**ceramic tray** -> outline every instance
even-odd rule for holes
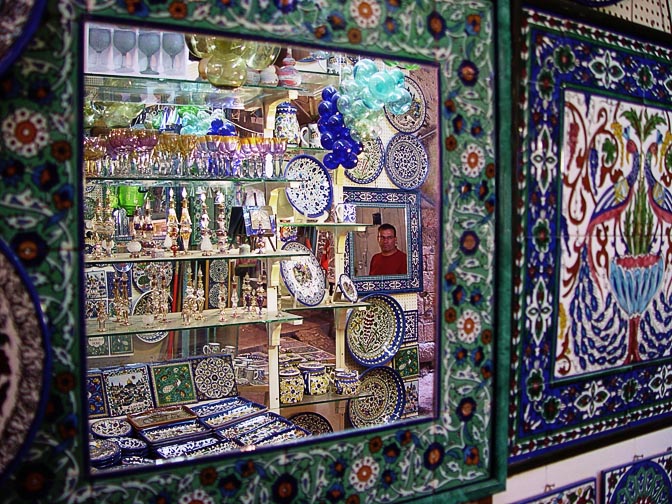
[[[230,451],[239,450],[242,446],[240,443],[234,440],[222,440],[217,443],[206,447],[189,451],[185,453],[185,456],[190,458],[195,457],[200,457],[213,455],[230,452]]]
[[[405,330],[403,309],[393,297],[382,294],[373,294],[362,299],[369,304],[365,309],[353,311],[348,318],[346,325],[346,344],[353,358],[358,364],[369,367],[383,364],[391,360],[400,348]]]
[[[385,424],[399,419],[404,409],[405,403],[405,392],[403,380],[397,371],[389,367],[381,366],[369,369],[361,375],[360,394],[367,396],[349,400],[347,410],[348,417],[353,427],[358,428]]]
[[[409,190],[415,189],[421,186],[427,178],[429,171],[429,161],[427,153],[422,143],[414,136],[403,133],[399,133],[390,140],[387,146],[385,167],[387,175],[393,183],[402,189]]]
[[[262,440],[257,443],[256,446],[260,446],[269,445],[279,444],[302,438],[311,435],[308,431],[297,426],[293,426],[288,429],[274,434],[269,437]]]
[[[146,455],[148,450],[148,446],[146,442],[140,439],[135,438],[131,437],[117,437],[115,438],[110,438],[109,440],[117,443],[120,447],[122,451],[122,456],[132,456],[130,455],[142,456]]]
[[[90,427],[91,432],[98,438],[111,438],[130,435],[132,431],[132,427],[130,423],[124,419],[110,418],[94,421]]]
[[[158,408],[154,408],[140,413],[136,413],[127,415],[128,422],[137,430],[140,430],[152,427],[183,421],[195,419],[196,415],[193,411],[186,406],[182,405],[169,406]]]
[[[313,435],[325,434],[333,432],[333,428],[328,419],[318,413],[310,412],[303,412],[290,416],[288,419],[297,426],[300,427],[309,433]]]
[[[192,364],[191,360],[154,363],[150,364],[150,376],[152,380],[155,402],[158,407],[190,403],[196,402],[196,393],[192,370]]]
[[[289,421],[281,417],[279,417],[257,428],[240,435],[235,439],[245,445],[254,445],[272,436],[288,429],[293,426]]]
[[[249,400],[238,397],[232,397],[217,401],[192,405],[189,408],[199,417],[203,417],[222,412],[239,406],[243,406],[249,404]]]
[[[409,110],[403,114],[396,115],[391,113],[385,106],[385,113],[388,120],[398,131],[406,133],[413,133],[419,130],[422,126],[425,120],[427,113],[427,101],[422,90],[416,81],[406,75],[404,85],[411,95],[412,101]]]
[[[157,445],[173,443],[179,440],[191,438],[208,434],[211,431],[196,420],[189,420],[191,421],[182,422],[140,430],[138,434],[141,438],[152,445]]]
[[[310,254],[306,256],[299,256],[292,259],[285,259],[280,262],[281,275],[286,286],[291,295],[295,297],[299,302],[307,306],[314,306],[320,304],[325,294],[325,274],[319,262],[309,249],[304,245],[298,242],[288,242],[283,247],[284,251],[293,252],[306,252]]]
[[[171,458],[183,456],[190,451],[201,449],[211,446],[220,442],[221,441],[218,437],[212,436],[208,436],[197,439],[187,440],[183,442],[165,445],[157,447],[154,451],[158,458]]]
[[[238,395],[236,380],[231,355],[227,355],[200,357],[192,360],[192,367],[197,397],[198,401],[219,399]]]
[[[224,428],[217,429],[217,435],[225,439],[234,439],[247,432],[248,432],[282,417],[272,412],[266,412],[266,413],[255,415],[246,419],[230,424]]]
[[[300,155],[289,160],[285,169],[285,177],[289,180],[298,181],[298,187],[287,187],[285,191],[289,202],[299,213],[309,218],[315,218],[320,216],[331,207],[333,196],[332,182],[328,171],[321,162],[312,156]]]
[[[266,407],[260,404],[250,402],[204,417],[200,418],[201,422],[209,428],[217,429],[238,422],[266,411]]]
[[[363,141],[363,147],[362,151],[358,157],[358,163],[354,168],[344,170],[345,175],[352,181],[359,184],[367,184],[374,181],[379,175],[383,169],[385,158],[384,150],[382,141],[379,136],[374,139]]]

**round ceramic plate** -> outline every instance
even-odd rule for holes
[[[151,312],[150,306],[151,292],[144,292],[135,302],[131,310],[131,315],[143,315]],[[158,332],[136,333],[135,336],[143,342],[151,344],[160,342],[168,335],[168,331],[156,331]],[[169,301],[172,305],[172,297],[169,295]]]
[[[236,381],[232,364],[230,358],[226,359],[219,357],[208,357],[198,361],[193,367],[194,378],[197,394],[200,400],[218,399],[232,396],[237,394]]]
[[[325,434],[333,432],[333,428],[329,421],[323,416],[317,413],[307,412],[302,412],[287,418],[292,422],[299,427],[303,428],[313,435]]]
[[[226,284],[222,283],[212,283],[210,284],[208,304],[210,308],[219,308],[219,302],[220,286],[224,287],[224,293],[227,297],[227,289]]]
[[[91,424],[91,432],[96,436],[100,438],[108,438],[129,436],[132,431],[132,427],[128,421],[122,419],[108,418],[99,420]]]
[[[30,287],[32,284],[20,263],[11,250],[0,239],[0,331],[2,335],[2,377],[3,393],[0,397],[0,442],[0,479],[11,472],[14,466],[21,458],[24,447],[30,444],[44,410],[44,404],[49,394],[45,393],[50,375],[50,355],[48,338],[42,323],[44,319],[37,297]]]
[[[19,0],[11,3],[11,8],[9,8],[10,3],[3,2],[3,15],[0,24],[3,35],[0,39],[0,74],[1,76],[19,56],[32,37],[39,24],[46,1],[44,0]]]
[[[209,275],[211,279],[215,282],[225,282],[228,278],[228,261],[224,260],[214,260],[210,262],[209,271]]]
[[[357,301],[358,297],[358,293],[355,285],[351,278],[346,274],[341,274],[339,278],[339,287],[345,298],[353,303]]]
[[[358,158],[358,163],[354,168],[344,170],[345,175],[352,181],[359,184],[366,184],[375,180],[381,172],[383,168],[385,159],[383,144],[381,139],[378,137],[364,142],[363,143],[363,149]]]
[[[314,218],[318,217],[330,208],[333,200],[333,191],[331,178],[327,170],[321,162],[312,156],[304,155],[299,155],[290,160],[285,169],[285,178],[291,181],[301,181],[291,184],[299,187],[286,187],[286,195],[290,203],[298,212],[307,217]]]
[[[285,251],[306,252],[310,254],[280,261],[281,274],[284,282],[291,295],[304,305],[311,306],[318,305],[322,300],[325,294],[325,274],[321,267],[319,262],[308,248],[303,244],[296,242],[288,242],[281,248]]]
[[[150,288],[150,275],[148,270],[153,266],[163,268],[163,273],[169,283],[172,281],[173,271],[172,263],[167,262],[161,263],[135,263],[133,279],[133,283],[138,290],[143,293],[147,292]]]
[[[346,343],[351,355],[358,364],[369,367],[385,364],[396,354],[402,343],[405,329],[403,309],[395,299],[383,294],[372,294],[361,300],[370,304],[365,309],[352,311],[346,324]]]
[[[348,416],[352,425],[357,428],[385,424],[399,419],[405,407],[405,392],[403,380],[397,371],[389,367],[381,366],[369,369],[361,375],[360,392],[361,397],[349,400],[347,410]]]
[[[429,172],[429,164],[427,152],[422,144],[415,136],[403,133],[399,133],[390,140],[387,146],[385,168],[388,176],[392,182],[402,189],[411,190],[420,187],[426,179]]]
[[[423,92],[417,82],[406,75],[404,85],[411,95],[412,100],[409,110],[403,114],[395,115],[385,107],[385,113],[390,124],[399,131],[405,133],[413,133],[419,130],[424,122],[427,114],[427,102]]]

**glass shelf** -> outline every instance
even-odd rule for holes
[[[347,309],[362,309],[368,307],[371,303],[364,302],[334,301],[330,303],[323,303],[313,306],[306,306],[300,304],[294,305],[292,301],[288,299],[282,299],[281,304],[282,310],[289,311],[295,311],[328,309],[332,310]]]
[[[225,259],[229,260],[240,259],[256,259],[260,260],[275,259],[281,259],[309,255],[308,252],[287,251],[279,250],[274,252],[266,252],[262,254],[248,253],[228,254],[214,253],[208,256],[203,256],[200,251],[192,251],[188,254],[184,255],[178,254],[176,257],[171,254],[166,254],[161,257],[142,256],[138,258],[131,258],[129,253],[120,253],[114,254],[110,257],[93,258],[89,257],[85,258],[85,265],[103,265],[115,263],[134,263],[180,261],[209,260]]]
[[[326,403],[330,403],[353,399],[359,399],[373,396],[373,393],[363,393],[351,395],[341,394],[337,394],[333,392],[330,392],[326,394],[314,396],[312,395],[304,394],[303,399],[301,402],[289,404],[280,404],[280,410],[286,409],[307,406]]]
[[[226,319],[223,323],[219,321],[219,309],[203,310],[204,319],[198,320],[193,320],[191,324],[185,325],[182,319],[182,313],[176,312],[167,314],[167,321],[164,323],[154,322],[150,327],[143,322],[143,315],[129,316],[129,325],[123,325],[118,322],[108,320],[105,325],[106,331],[98,331],[98,323],[96,319],[86,319],[86,331],[87,337],[95,337],[115,335],[146,333],[154,333],[158,331],[171,331],[188,330],[212,327],[228,327],[255,324],[288,323],[295,325],[300,325],[304,319],[300,316],[281,311],[269,313],[264,313],[261,318],[256,315],[249,319],[240,307],[236,318],[231,318],[232,308],[227,308],[226,313]]]
[[[338,84],[338,76],[333,74],[303,71],[302,85],[298,87],[290,87],[255,85],[247,85],[231,89],[220,89],[205,81],[191,81],[171,79],[160,79],[145,77],[96,74],[88,74],[84,76],[85,95],[87,100],[105,102],[144,103],[148,105],[187,105],[196,106],[200,105],[236,109],[258,108],[262,103],[283,99],[292,91],[300,96],[317,96],[325,86]]]
[[[283,185],[287,185],[293,182],[302,182],[299,180],[292,180],[284,178],[250,178],[246,177],[206,178],[200,176],[196,176],[148,175],[124,174],[122,175],[96,176],[86,176],[85,181],[87,184],[108,185],[116,186],[123,185],[149,187],[164,187],[168,186],[191,187],[220,187],[226,185],[243,185],[264,184],[269,185],[274,184]]]
[[[366,228],[372,226],[371,224],[357,223],[351,223],[343,222],[345,223],[331,222],[301,221],[296,221],[292,222],[280,222],[278,225],[282,227],[313,227],[319,230],[328,231],[340,230],[349,231],[361,232],[366,230]]]

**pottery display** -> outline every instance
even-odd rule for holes
[[[297,369],[293,367],[287,367],[279,371],[280,403],[283,404],[293,404],[301,402],[303,400],[305,388],[304,380],[301,372]]]
[[[274,137],[276,138],[287,139],[288,146],[298,146],[300,141],[300,129],[297,117],[297,109],[289,102],[282,102],[277,106],[276,110],[274,126]]]
[[[299,364],[298,368],[302,375],[304,383],[304,393],[310,395],[316,396],[325,394],[328,392],[330,381],[329,377],[326,372],[325,365],[319,362],[312,361]]]
[[[301,73],[295,68],[296,61],[292,56],[292,50],[288,48],[286,57],[282,61],[282,66],[278,71],[279,85],[286,87],[297,87],[301,85],[302,79]]]

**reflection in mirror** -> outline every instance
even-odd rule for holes
[[[120,467],[117,446],[143,464],[208,455],[231,457],[250,447],[309,442],[316,436],[384,425],[433,414],[437,296],[437,280],[425,272],[438,261],[437,232],[423,242],[423,212],[436,212],[439,175],[436,158],[436,68],[367,57],[373,69],[383,73],[393,67],[411,97],[409,109],[381,110],[372,137],[364,140],[354,168],[339,165],[329,144],[320,111],[325,87],[339,87],[362,57],[262,42],[152,30],[151,37],[137,27],[88,22],[85,31],[84,172],[86,247],[84,278],[90,430],[94,438],[89,444],[91,467],[97,471]],[[285,180],[284,168],[296,159],[323,175],[333,197],[327,202],[310,200],[311,179]],[[277,192],[289,187],[302,189],[289,198]],[[108,215],[114,215],[114,230],[108,231]],[[105,32],[113,43],[98,43]]]

